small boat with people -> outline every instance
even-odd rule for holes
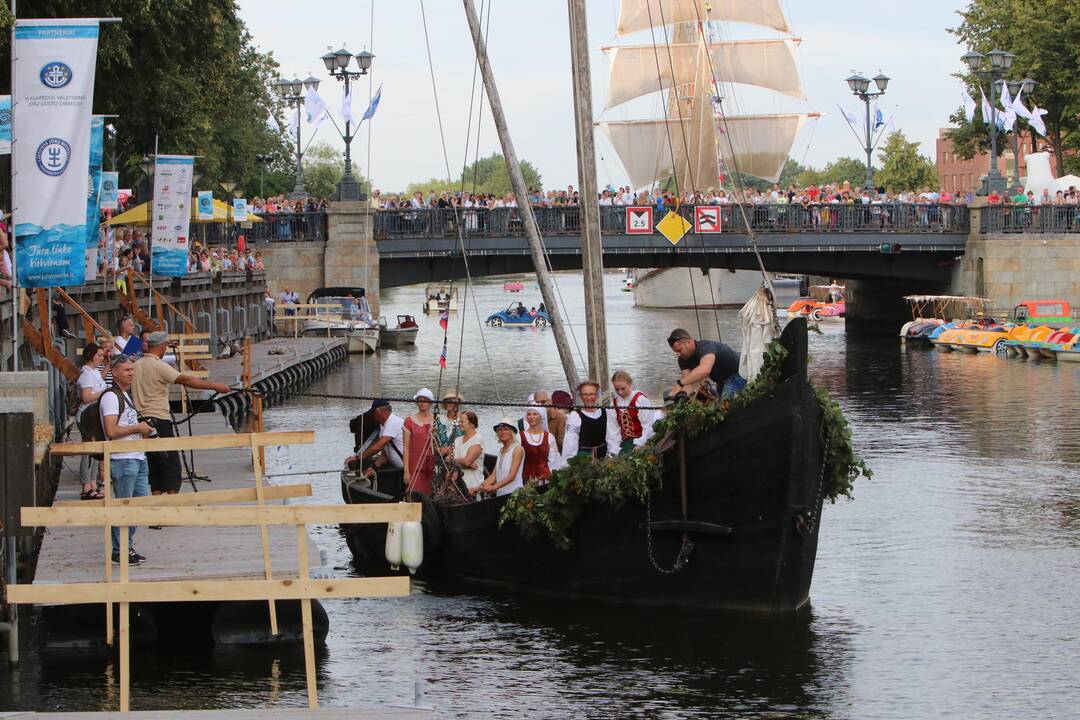
[[[946,351],[991,352],[1001,355],[1031,356],[1031,349],[1037,349],[1037,345],[1027,346],[1028,342],[1041,343],[1055,330],[1061,329],[1072,320],[1070,305],[1064,300],[1027,300],[1013,307],[1008,321],[1002,321],[980,314],[963,326],[945,329],[931,336],[931,341],[936,349]]]
[[[313,306],[308,309],[300,334],[309,337],[344,337],[348,339],[348,353],[374,353],[379,345],[379,327],[372,317],[364,288],[334,287],[317,288],[307,297],[307,304]]]
[[[551,323],[551,318],[543,302],[537,307],[528,308],[522,302],[514,302],[505,309],[491,314],[484,322],[491,327],[517,326],[548,327]]]
[[[415,345],[419,327],[414,316],[406,314],[399,314],[395,327],[389,327],[386,317],[380,317],[379,328],[379,347],[396,349],[410,345]]]
[[[846,307],[844,299],[844,286],[839,285],[834,281],[829,285],[817,285],[809,287],[809,296],[798,298],[788,306],[787,311],[788,317],[804,316],[816,322],[828,319],[842,319],[846,313]]]
[[[425,314],[433,313],[440,314],[445,311],[453,313],[458,311],[458,288],[449,284],[436,283],[425,286],[424,295],[425,299],[422,310]]]
[[[521,293],[524,289],[524,284],[520,282],[505,282],[503,285],[503,291],[509,293]]]
[[[965,296],[931,295],[910,295],[903,298],[910,305],[913,319],[902,326],[899,335],[905,347],[932,348],[934,339],[945,330],[976,327],[976,317],[989,309],[991,303],[987,299]]]

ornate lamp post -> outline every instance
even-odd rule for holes
[[[152,201],[151,192],[151,184],[155,166],[154,160],[148,155],[144,154],[141,159],[138,166],[142,174],[139,189],[140,191],[138,199],[140,203]]]
[[[873,187],[873,162],[872,158],[873,146],[873,129],[870,110],[871,99],[885,94],[890,78],[880,74],[872,79],[878,89],[876,93],[869,90],[870,80],[857,73],[849,77],[846,81],[854,95],[862,100],[865,105],[865,123],[864,149],[866,156],[866,176],[864,189],[869,192]]]
[[[352,81],[367,74],[375,56],[365,50],[355,55],[342,47],[338,50],[329,52],[321,57],[328,72],[337,80],[344,83],[345,96],[349,96]],[[336,188],[334,199],[344,201],[366,200],[366,193],[361,193],[359,185],[352,174],[351,151],[351,142],[355,134],[351,119],[346,119],[344,132],[342,138],[345,144],[345,162],[344,173]],[[355,57],[358,71],[350,71],[348,68]]]
[[[996,49],[984,54],[971,50],[961,57],[973,74],[980,79],[977,84],[982,88],[981,80],[985,79],[989,81],[989,102],[991,109],[991,117],[983,120],[989,122],[989,130],[991,146],[989,169],[980,192],[984,195],[988,195],[992,192],[1000,192],[1006,190],[1006,179],[999,173],[997,159],[997,139],[999,132],[997,121],[998,111],[997,105],[998,93],[997,89],[1001,81],[1012,65],[1015,56],[1009,52]]]
[[[302,159],[304,154],[301,142],[301,124],[299,116],[300,108],[304,103],[304,92],[309,89],[317,89],[320,82],[317,78],[310,76],[302,81],[296,78],[289,80],[280,78],[272,83],[274,89],[287,105],[295,107],[297,113],[296,134],[296,155],[297,159],[296,182],[290,198],[305,198],[307,194],[304,184],[303,175]]]

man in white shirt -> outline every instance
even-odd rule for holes
[[[113,358],[111,365],[115,387],[102,395],[99,401],[99,410],[106,439],[114,441],[126,441],[141,440],[154,435],[151,425],[140,421],[130,390],[134,375],[134,364],[130,355],[120,354]],[[140,497],[149,495],[148,466],[145,453],[141,451],[111,453],[110,462],[114,498]],[[133,541],[136,527],[128,527],[128,564],[138,564],[146,559],[134,550]],[[119,528],[112,527],[112,563],[120,563],[120,547]]]
[[[375,420],[380,426],[379,437],[358,455],[350,455],[345,462],[346,466],[358,461],[367,466],[366,460],[371,462],[364,472],[364,476],[373,477],[377,468],[384,467],[395,469],[403,469],[404,429],[404,420],[393,412],[389,401],[378,399],[372,402],[371,411]]]
[[[604,458],[610,446],[618,447],[621,440],[617,433],[613,435],[607,418],[608,410],[599,406],[599,384],[591,380],[585,380],[578,387],[579,401],[583,407],[571,411],[567,417],[565,434],[562,447],[562,457],[567,463],[571,458],[580,457]]]

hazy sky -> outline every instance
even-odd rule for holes
[[[806,105],[736,85],[736,98],[741,112],[789,112],[804,109],[825,114],[804,128],[791,154],[798,161],[819,166],[841,155],[860,156],[861,150],[836,105],[861,113],[861,106],[843,81],[855,69],[870,77],[880,70],[892,79],[881,108],[908,137],[921,143],[923,154],[933,158],[936,133],[960,103],[960,84],[950,74],[959,71],[964,50],[945,29],[958,23],[956,11],[967,4],[961,0],[919,0],[848,7],[797,0],[782,2],[794,33],[803,39],[798,54],[808,101]],[[447,175],[439,132],[419,0],[359,0],[355,2],[240,0],[241,12],[258,46],[274,53],[285,76],[321,77],[320,92],[337,114],[343,92],[318,60],[330,44],[357,52],[366,47],[374,53],[374,84],[384,84],[382,101],[371,128],[370,171],[376,186],[390,191],[403,189],[408,182]],[[538,166],[546,187],[577,185],[566,4],[563,0],[493,0],[489,50],[517,154]],[[464,158],[474,57],[462,4],[457,0],[424,0],[451,174],[458,175]],[[648,34],[623,40],[614,37],[618,0],[594,0],[588,3],[595,114],[599,120],[645,117],[658,107],[655,98],[602,114],[607,85],[607,60],[600,46],[649,40]],[[597,133],[600,185],[627,183],[625,172],[605,138]],[[486,108],[480,132],[480,156],[498,151],[498,142]],[[352,143],[360,171],[367,173],[367,128]],[[776,33],[755,27],[732,25],[728,37],[773,37]],[[319,129],[315,141],[344,146],[329,122]],[[354,111],[358,116],[367,105],[367,81],[355,91]],[[374,43],[370,41],[374,1]],[[304,126],[305,145],[311,128]]]

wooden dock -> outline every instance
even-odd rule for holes
[[[255,527],[165,527],[159,530],[139,526],[133,544],[147,560],[130,570],[134,580],[166,580],[263,578],[264,571],[260,530]],[[49,527],[46,532],[39,556],[34,584],[101,581],[102,538],[100,530],[92,527]],[[195,482],[199,490],[226,490],[252,487],[251,453],[247,448],[195,451],[195,469],[198,474],[210,477],[212,482]],[[269,534],[274,577],[293,578],[297,575],[296,535],[292,527],[270,526]],[[74,457],[65,459],[56,499],[78,501],[80,488],[77,476],[78,460]],[[231,432],[225,418],[216,412],[194,416],[192,423],[193,435],[203,435]],[[308,543],[309,565],[314,576],[323,564],[314,543]],[[192,493],[191,484],[185,481],[182,492]]]
[[[252,384],[260,382],[291,367],[314,359],[348,343],[347,338],[307,337],[282,337],[266,340],[252,345]],[[227,384],[234,384],[240,381],[242,374],[242,358],[240,354],[235,354],[229,358],[204,361],[203,365],[209,372],[209,379]]]
[[[58,712],[54,713],[22,712],[0,712],[0,720],[100,720],[111,717],[122,717],[133,720],[330,720],[338,718],[356,720],[431,720],[437,716],[432,708],[387,706],[383,707],[333,708],[288,708],[274,709],[256,708],[240,710],[145,711],[136,711],[124,713],[102,712]]]

